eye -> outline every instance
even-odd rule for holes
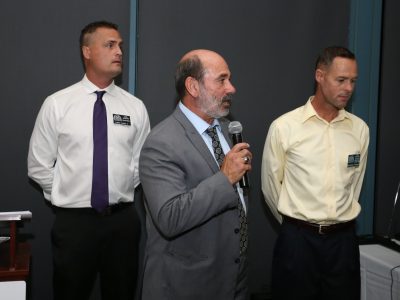
[[[107,48],[112,49],[114,47],[115,43],[112,41],[108,42],[105,44],[106,49]]]
[[[229,78],[227,77],[220,77],[218,81],[222,84],[227,84],[225,83],[229,82]]]

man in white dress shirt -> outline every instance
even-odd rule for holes
[[[30,142],[28,161],[28,175],[42,187],[45,199],[52,203],[56,216],[52,231],[52,237],[54,272],[54,299],[89,299],[96,278],[99,273],[101,291],[103,299],[133,299],[137,277],[138,249],[140,234],[140,224],[133,204],[135,191],[139,184],[138,165],[139,152],[150,129],[148,114],[142,101],[115,85],[113,79],[122,72],[122,40],[117,25],[104,21],[88,24],[81,32],[80,43],[85,69],[85,75],[81,81],[49,96],[45,101],[38,115]],[[105,155],[105,183],[100,196],[108,201],[103,207],[95,209],[91,199],[96,188],[92,181],[100,172],[94,157],[94,106],[97,100],[103,103],[106,138],[106,145],[102,150]]]

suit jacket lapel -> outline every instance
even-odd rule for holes
[[[185,128],[186,135],[189,140],[200,153],[203,157],[214,173],[218,172],[219,168],[212,153],[210,151],[204,141],[192,124],[177,106],[173,114],[174,118]]]
[[[220,170],[217,164],[213,155],[210,151],[202,138],[192,124],[177,106],[173,114],[173,116],[182,127],[184,127],[187,136],[189,140],[194,146],[201,154],[211,169],[215,173]],[[232,147],[232,142],[228,131],[228,127],[229,121],[225,118],[219,120],[223,134],[231,149]],[[244,195],[245,203],[248,208],[248,196]]]

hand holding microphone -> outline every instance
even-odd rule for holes
[[[237,162],[239,161],[238,167],[241,175],[243,174],[239,180],[239,184],[241,188],[249,188],[249,181],[247,175],[247,171],[251,170],[251,164],[250,164],[252,156],[251,152],[248,149],[249,145],[247,143],[243,143],[242,136],[242,131],[243,129],[241,123],[237,121],[231,121],[228,127],[229,132],[232,136],[232,141],[234,146],[228,155],[234,156],[235,161]]]

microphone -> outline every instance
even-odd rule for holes
[[[243,128],[240,122],[236,121],[233,121],[229,123],[228,128],[229,133],[232,135],[232,139],[233,145],[235,145],[242,142],[242,132]],[[241,188],[249,188],[249,181],[246,172],[240,180],[239,179],[239,184]]]

